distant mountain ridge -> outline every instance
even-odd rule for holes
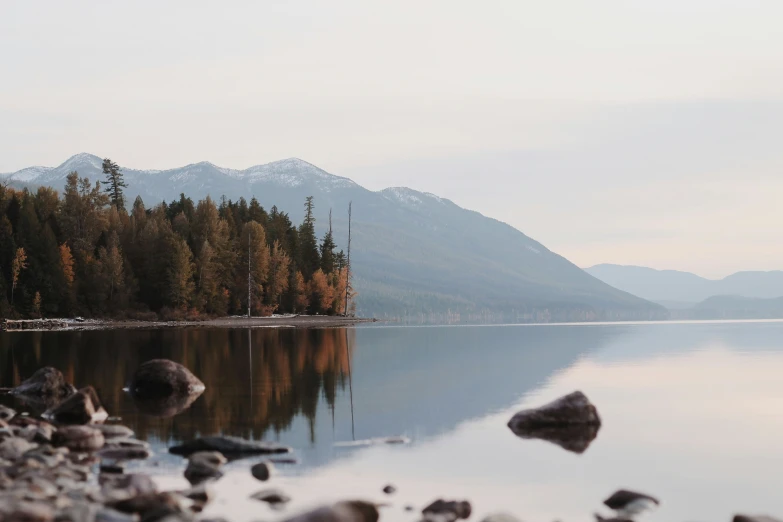
[[[317,233],[321,238],[328,225],[329,209],[333,210],[332,223],[339,248],[347,245],[347,203],[353,202],[352,264],[358,293],[358,314],[407,320],[592,320],[665,318],[664,308],[609,286],[507,224],[460,207],[449,200],[405,187],[389,188],[373,193],[347,178],[335,176],[303,160],[292,158],[240,170],[224,168],[205,161],[167,170],[140,170],[123,167],[129,203],[139,194],[147,205],[178,199],[181,192],[195,201],[205,197],[256,198],[267,210],[273,205],[290,214],[292,221],[300,222],[303,216],[304,197],[315,196]],[[0,177],[32,187],[46,185],[61,190],[69,172],[74,171],[93,180],[103,180],[100,157],[84,153],[75,155],[57,167],[30,167]]]
[[[614,287],[654,302],[663,303],[696,304],[715,296],[734,296],[757,299],[773,299],[783,296],[783,271],[748,271],[738,272],[718,280],[707,279],[691,273],[672,270],[658,270],[645,267],[608,264],[600,264],[584,269],[588,273]]]

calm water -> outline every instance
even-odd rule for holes
[[[247,469],[259,458],[233,462],[217,487],[220,499],[208,512],[225,514],[236,520],[277,519],[321,501],[349,497],[388,501],[381,520],[412,520],[416,516],[402,511],[406,503],[420,507],[438,496],[471,499],[476,519],[490,511],[505,510],[525,520],[585,521],[602,508],[601,501],[618,487],[637,489],[660,497],[663,506],[646,520],[728,521],[737,511],[783,515],[783,503],[778,476],[783,459],[783,323],[765,323],[448,327],[370,327],[324,330],[178,330],[0,334],[0,387],[14,386],[44,364],[59,367],[76,386],[94,385],[109,411],[152,443],[157,454],[143,466],[165,486],[184,486],[182,459],[166,454],[167,445],[199,435],[218,433],[278,440],[292,446],[302,463],[280,468],[280,475],[268,484],[289,493],[295,500],[281,513],[246,498],[266,486],[251,478]],[[579,388],[596,404],[604,422],[593,444],[579,456],[547,442],[517,439],[505,425],[517,410],[546,402]],[[136,367],[143,361],[161,356],[183,363],[206,383],[206,392],[179,414],[161,419],[142,409],[121,390]],[[413,440],[408,446],[341,447],[338,442],[404,434]],[[379,491],[390,482],[399,492],[388,498]],[[22,409],[6,395],[0,402]]]

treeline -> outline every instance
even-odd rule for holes
[[[297,227],[286,214],[273,207],[267,212],[256,199],[233,201],[223,198],[219,205],[208,197],[195,203],[183,194],[178,201],[147,208],[138,196],[129,211],[125,209],[122,177],[116,164],[106,159],[107,190],[72,171],[67,178],[62,198],[53,188],[40,187],[35,193],[0,186],[0,317],[41,317],[74,316],[182,319],[247,313],[249,301],[253,316],[280,313],[346,314],[346,286],[351,295],[346,256],[336,249],[331,230],[319,241],[315,234],[312,196],[305,201],[305,220]]]

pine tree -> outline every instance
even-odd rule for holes
[[[41,318],[42,300],[40,292],[36,291],[34,297],[32,306],[33,310],[33,313],[36,318]]]
[[[270,263],[267,289],[266,293],[267,303],[273,306],[274,310],[280,305],[280,299],[283,293],[285,293],[289,285],[289,275],[290,259],[279,243],[276,239],[273,243],[270,254]]]
[[[250,221],[255,221],[265,227],[266,227],[268,218],[267,214],[256,198],[252,196],[248,209],[248,216]]]
[[[106,184],[108,185],[105,191],[109,194],[112,204],[118,209],[124,209],[124,203],[125,205],[123,190],[127,185],[124,181],[123,176],[117,163],[114,162],[108,158],[103,160],[102,167],[103,172],[106,177]]]
[[[315,271],[320,268],[320,259],[315,231],[314,205],[312,196],[307,196],[305,204],[305,218],[298,231],[299,249],[299,262],[297,263],[305,279],[310,279]]]
[[[336,247],[333,237],[331,222],[331,211],[330,209],[329,228],[323,239],[320,249],[320,268],[327,274],[331,274],[335,269],[335,256],[334,251]]]

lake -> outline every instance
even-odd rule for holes
[[[220,433],[248,438],[276,440],[292,446],[300,463],[278,466],[279,474],[268,483],[255,482],[248,469],[259,457],[232,462],[216,487],[219,499],[206,511],[240,521],[280,519],[322,501],[357,498],[387,502],[380,520],[416,520],[416,514],[403,511],[406,504],[420,508],[439,497],[471,500],[476,521],[490,512],[507,511],[526,521],[584,521],[597,512],[610,515],[601,502],[618,488],[638,490],[661,498],[661,507],[643,519],[659,521],[729,521],[737,511],[783,516],[783,500],[777,475],[783,457],[783,322],[689,323],[413,327],[371,326],[343,329],[185,329],[24,333],[0,334],[0,387],[14,386],[43,365],[57,366],[76,387],[93,384],[107,409],[154,446],[154,458],[134,466],[152,474],[165,487],[185,487],[183,459],[167,454],[166,447],[195,436]],[[575,390],[582,390],[596,406],[604,424],[585,453],[575,454],[547,441],[518,439],[505,425],[515,412],[547,402]],[[140,362],[163,357],[182,363],[204,381],[207,390],[181,412],[163,418],[121,391]],[[281,489],[295,499],[281,512],[246,497],[270,485]],[[399,435],[412,439],[408,445],[343,446],[344,442]],[[0,396],[0,403],[24,410],[11,396]],[[391,483],[399,490],[389,497],[380,490]]]

